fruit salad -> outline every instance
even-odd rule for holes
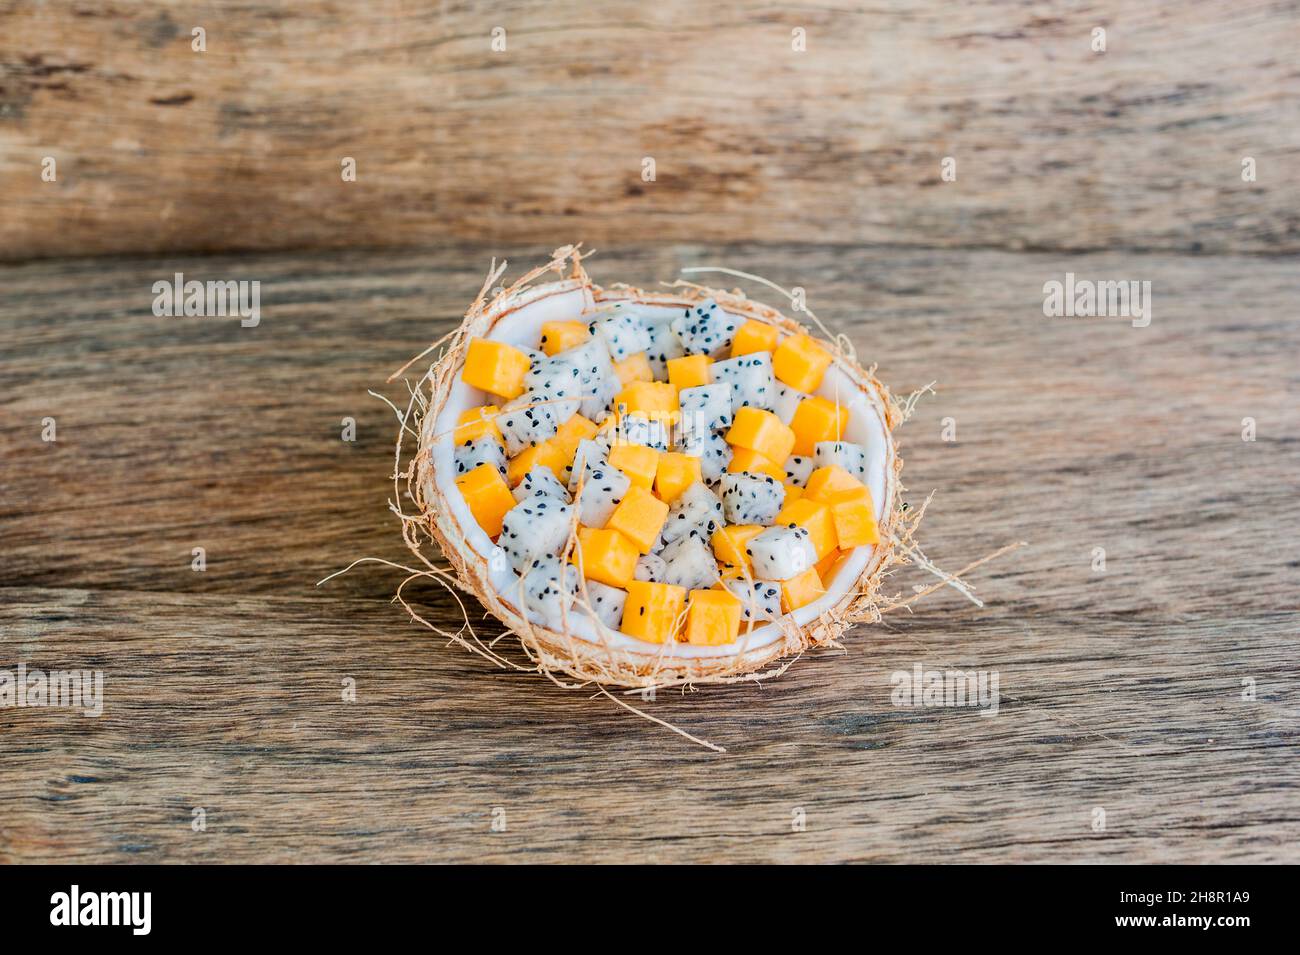
[[[673,312],[625,302],[601,307],[579,320],[544,322],[535,350],[479,337],[469,342],[461,380],[484,393],[486,403],[461,413],[453,433],[456,485],[474,518],[518,576],[518,601],[552,629],[562,629],[569,614],[587,613],[603,627],[655,645],[671,641],[704,646],[732,644],[749,628],[780,618],[822,597],[838,567],[854,549],[879,543],[874,504],[867,485],[868,451],[845,439],[850,409],[817,393],[834,358],[826,345],[810,336],[731,314],[711,298]]]

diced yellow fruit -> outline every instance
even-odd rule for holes
[[[666,452],[660,453],[655,482],[655,491],[660,500],[670,504],[690,485],[701,480],[701,463],[699,458],[679,452]]]
[[[592,422],[580,414],[574,414],[558,428],[557,433],[550,441],[563,452],[564,458],[563,466],[567,467],[572,461],[578,445],[582,440],[593,438],[597,433],[597,426]]]
[[[839,441],[850,419],[848,409],[822,398],[813,396],[801,401],[797,407],[790,426],[795,436],[793,453],[802,456],[813,456],[816,443],[826,441]]]
[[[783,526],[796,525],[806,529],[819,561],[835,551],[837,547],[837,540],[835,524],[831,509],[827,504],[814,498],[803,497],[799,499],[785,503],[774,522],[774,526]]]
[[[720,528],[714,532],[710,541],[715,558],[720,562],[722,574],[727,577],[743,576],[747,572],[752,577],[752,564],[746,551],[749,541],[767,528],[760,525],[730,525]]]
[[[668,514],[668,505],[657,498],[642,486],[632,485],[616,507],[606,523],[606,528],[618,531],[634,544],[641,554],[649,554],[656,542]]]
[[[783,483],[786,476],[784,469],[757,452],[747,448],[736,448],[726,470],[731,473],[739,473],[744,472],[767,475]]]
[[[511,491],[495,466],[489,463],[485,463],[456,478],[456,483],[466,503],[478,524],[492,539],[501,534],[503,517],[516,503]]]
[[[804,495],[804,488],[794,484],[787,483],[785,486],[785,496],[784,500],[786,504],[798,499]]]
[[[661,643],[672,640],[677,629],[685,604],[687,593],[683,587],[670,584],[632,580],[626,584],[627,595],[620,628],[622,632],[648,642]]]
[[[614,363],[613,367],[622,384],[627,385],[635,381],[654,382],[653,370],[645,353],[635,353],[621,361]]]
[[[731,353],[732,358],[753,353],[771,351],[777,346],[779,331],[775,326],[753,320],[749,320],[738,329],[734,338]]]
[[[804,497],[831,503],[831,498],[844,492],[866,490],[864,485],[839,465],[828,465],[814,470],[806,483]]]
[[[459,446],[490,433],[503,444],[503,437],[494,418],[501,410],[492,404],[467,410],[458,417],[458,423],[454,432],[453,443]]]
[[[659,420],[659,415],[678,411],[679,406],[676,388],[668,382],[638,381],[628,385],[615,397],[615,408],[621,413],[639,413],[651,420]]]
[[[681,389],[701,386],[711,383],[712,379],[711,365],[712,359],[702,354],[670,359],[666,362],[669,382],[680,392]]]
[[[461,379],[472,386],[507,399],[518,397],[524,391],[523,380],[531,362],[527,354],[509,344],[477,338],[470,342]]]
[[[760,454],[778,466],[784,463],[790,454],[795,442],[795,433],[771,412],[751,406],[744,406],[736,411],[732,426],[725,436],[725,440],[734,447],[750,449]],[[778,480],[785,480],[783,470]]]
[[[638,555],[636,546],[621,533],[615,530],[580,527],[578,531],[578,543],[571,558],[572,562],[578,566],[585,577],[615,587],[626,587],[632,580]]]
[[[648,489],[652,488],[657,472],[660,453],[655,449],[639,445],[627,444],[618,444],[611,447],[608,457],[609,463],[628,477],[633,484]]]
[[[507,477],[511,487],[517,485],[531,469],[539,466],[549,468],[562,483],[565,481],[564,471],[574,455],[558,445],[554,438],[534,446],[527,448],[510,460],[507,465]]]
[[[546,355],[551,356],[581,344],[590,337],[590,332],[586,323],[575,321],[544,322],[541,327],[541,348]]]
[[[788,337],[779,343],[773,353],[773,372],[777,379],[801,392],[812,393],[820,386],[825,372],[832,360],[832,354],[818,342],[806,334],[799,334]]]
[[[820,579],[824,582],[828,580],[835,566],[841,557],[842,552],[837,549],[834,549],[814,565]]]
[[[684,638],[684,642],[704,646],[714,646],[732,643],[737,639],[742,610],[741,600],[727,590],[706,589],[690,591]]]
[[[782,592],[781,602],[783,612],[789,613],[814,601],[824,595],[825,589],[815,567],[810,567],[795,578],[781,582]]]
[[[851,492],[841,492],[830,505],[839,547],[846,549],[866,545],[879,544],[879,533],[869,492],[863,497],[853,496]]]

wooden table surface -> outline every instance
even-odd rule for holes
[[[371,564],[318,588],[315,582],[361,555],[406,560],[388,500],[395,418],[366,388],[402,395],[385,376],[456,322],[495,253],[508,252],[515,275],[551,250],[532,247],[178,259],[66,260],[4,267],[0,281],[0,667],[97,668],[106,674],[102,717],[49,708],[0,708],[0,861],[1242,861],[1300,861],[1296,586],[1300,555],[1297,270],[1293,259],[1103,253],[1083,255],[799,246],[607,247],[588,263],[598,282],[672,280],[683,265],[726,264],[808,289],[809,303],[902,393],[938,381],[901,433],[909,502],[937,489],[920,537],[932,559],[952,570],[1010,540],[1030,545],[973,573],[983,610],[948,590],[850,635],[844,653],[813,653],[771,684],[667,693],[640,707],[726,749],[711,753],[589,691],[564,691],[536,676],[502,671],[416,627],[390,599],[400,574]],[[1043,317],[1042,284],[1065,273],[1152,281],[1153,323]],[[243,329],[235,319],[153,317],[151,284],[172,274],[262,281],[262,323]],[[916,666],[997,671],[999,713],[892,706],[890,674]],[[434,588],[414,592],[431,620],[458,625],[454,601]],[[892,581],[900,594],[930,578],[910,567]],[[357,441],[340,440],[342,418],[356,418]],[[192,547],[206,548],[207,571],[191,570]],[[42,441],[44,418],[55,418],[57,442]],[[957,441],[942,441],[943,419],[954,419]],[[1256,420],[1256,440],[1242,440],[1245,417]]]

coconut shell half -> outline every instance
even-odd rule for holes
[[[731,314],[774,325],[786,332],[813,332],[766,305],[749,300],[743,294],[681,283],[662,293],[620,285],[604,288],[590,281],[576,247],[558,249],[551,262],[508,288],[487,292],[501,274],[495,268],[459,328],[443,342],[443,351],[412,391],[412,401],[398,441],[398,473],[405,476],[416,513],[403,515],[406,542],[429,565],[428,542],[435,541],[450,566],[439,574],[476,598],[517,637],[534,666],[552,676],[563,673],[580,681],[628,688],[759,679],[781,673],[797,655],[813,647],[838,647],[842,634],[854,624],[879,620],[877,595],[884,573],[903,558],[897,547],[910,536],[909,520],[900,504],[902,464],[892,434],[905,417],[887,389],[855,360],[845,342],[823,341],[835,356],[818,393],[850,407],[850,422],[844,438],[868,448],[868,483],[876,508],[881,544],[855,549],[828,583],[824,597],[774,622],[757,624],[731,645],[707,647],[681,643],[651,644],[605,628],[575,606],[561,632],[532,622],[518,600],[517,578],[470,513],[455,483],[452,436],[460,412],[485,403],[485,395],[460,380],[469,341],[481,337],[535,348],[542,322],[577,318],[602,305],[624,300],[676,311],[710,297]],[[404,444],[407,456],[412,435],[419,435],[414,454],[403,471]],[[539,283],[535,280],[553,270],[561,279]]]

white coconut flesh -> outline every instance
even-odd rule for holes
[[[454,444],[450,437],[462,412],[495,402],[492,396],[461,381],[458,373],[436,421],[425,423],[426,432],[449,437],[431,443],[433,471],[439,493],[462,530],[465,543],[487,565],[489,578],[503,602],[517,608],[520,577],[502,560],[491,560],[496,545],[478,524],[455,483]],[[873,401],[833,363],[827,370],[816,394],[850,409],[843,440],[861,445],[867,451],[867,474],[864,483],[870,488],[878,526],[885,527],[885,509],[889,504],[886,482],[894,467],[894,451],[880,404]],[[537,349],[543,322],[591,319],[587,314],[599,303],[609,301],[640,301],[615,292],[595,292],[582,284],[568,281],[536,287],[493,326],[487,338],[527,349]],[[586,642],[632,654],[663,655],[684,659],[725,658],[759,650],[783,638],[780,621],[761,623],[742,633],[734,643],[712,646],[677,643],[668,648],[602,626],[575,604],[568,614],[568,635]],[[802,628],[835,607],[856,583],[874,556],[875,546],[859,546],[840,563],[823,596],[781,618]],[[688,303],[677,305],[642,304],[667,316],[677,316]],[[527,619],[540,626],[541,616],[530,611]],[[749,317],[735,313],[742,323]]]

